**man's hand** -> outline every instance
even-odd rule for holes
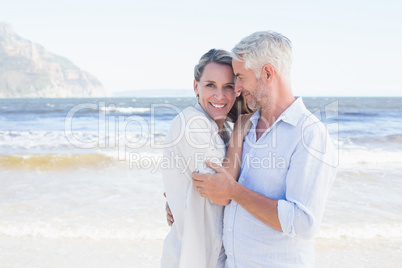
[[[174,222],[174,218],[172,213],[168,204],[168,202],[166,202],[165,208],[167,215],[166,213],[167,221],[168,225],[171,226],[172,226],[172,225]],[[165,198],[166,197],[166,193],[164,193]]]
[[[197,187],[197,192],[203,197],[209,198],[214,202],[219,204],[224,200],[230,200],[232,196],[235,187],[237,183],[233,177],[222,167],[210,161],[206,161],[206,165],[217,172],[213,174],[192,173],[194,185]]]

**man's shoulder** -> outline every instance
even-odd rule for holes
[[[326,145],[329,140],[329,135],[326,127],[314,114],[307,110],[300,116],[300,119],[297,125],[296,132],[300,139],[299,141],[305,146],[312,143],[316,144],[320,144],[320,147],[326,147]]]
[[[293,128],[296,140],[298,140],[294,142],[297,143],[297,147],[302,149],[302,151],[310,155],[314,156],[314,159],[320,159],[324,163],[330,164],[331,166],[335,166],[336,161],[336,157],[333,144],[326,125],[320,120],[321,114],[319,110],[313,113],[308,110],[303,104],[302,108],[298,109],[299,119],[295,129]]]
[[[304,104],[301,98],[298,98],[292,106],[292,107],[285,112],[288,117],[283,121],[286,121],[294,127],[292,128],[287,128],[287,131],[290,131],[288,135],[292,135],[297,143],[314,143],[318,142],[324,145],[328,140],[329,135],[327,129],[325,125],[319,118],[321,116],[320,111],[313,113],[308,110]]]
[[[296,101],[295,106],[290,112],[291,114],[291,121],[294,123],[298,130],[306,131],[312,134],[316,133],[314,134],[326,133],[326,128],[325,126],[318,117],[320,117],[320,112],[318,111],[314,114],[308,110],[303,101],[303,100],[298,98]]]

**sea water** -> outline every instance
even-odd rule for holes
[[[194,98],[130,98],[78,99],[0,99],[0,267],[158,267],[163,240],[169,230],[166,223],[161,172],[162,147],[164,138],[172,120],[182,108],[195,104]],[[321,228],[316,239],[316,267],[399,267],[402,257],[402,98],[303,98],[307,108],[327,126],[337,151],[338,174],[330,194]]]

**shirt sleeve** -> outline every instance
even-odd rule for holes
[[[177,251],[179,251],[180,258],[176,267],[208,267],[207,262],[210,256],[209,252],[214,249],[208,249],[207,245],[215,243],[208,241],[213,238],[209,228],[205,223],[210,216],[208,213],[210,206],[219,206],[202,197],[197,193],[192,181],[192,171],[198,171],[201,173],[213,173],[214,171],[206,166],[204,162],[207,158],[216,163],[221,164],[226,150],[218,148],[224,144],[215,137],[214,128],[204,115],[188,118],[184,121],[175,120],[172,125],[166,140],[173,145],[165,150],[165,157],[172,159],[171,166],[163,171],[163,179],[168,202],[174,217],[175,221],[172,227],[177,234],[178,240]],[[217,252],[216,261],[219,255],[221,243]],[[179,131],[184,128],[184,132]]]
[[[320,121],[302,132],[302,138],[291,157],[289,167],[286,178],[286,199],[278,201],[278,215],[283,233],[291,237],[298,235],[311,239],[318,230],[324,211],[325,204],[332,184],[336,174],[336,165],[334,148],[324,125]]]

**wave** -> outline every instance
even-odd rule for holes
[[[104,240],[161,240],[165,238],[168,228],[162,224],[147,228],[143,226],[133,226],[132,223],[119,222],[111,224],[106,222],[83,223],[79,225],[60,222],[46,222],[39,221],[35,222],[23,223],[12,222],[4,222],[0,223],[0,235],[15,237],[37,237],[53,239],[81,239]],[[402,224],[398,223],[380,223],[378,224],[355,224],[331,225],[322,225],[320,230],[316,237],[318,239],[375,239],[379,238],[390,239],[402,239]],[[123,226],[131,226],[129,228]]]
[[[105,240],[113,239],[114,240],[132,240],[147,239],[151,240],[160,239],[164,239],[168,231],[166,227],[148,228],[133,228],[132,224],[128,224],[130,228],[119,226],[97,226],[85,224],[81,224],[80,226],[73,226],[66,224],[42,222],[20,223],[9,223],[5,222],[0,224],[0,235],[15,237],[37,237],[55,239],[82,239]]]
[[[375,164],[373,165],[391,164],[395,164],[399,165],[402,164],[402,151],[388,151],[379,149],[377,150],[373,150],[361,148],[353,148],[355,149],[340,150],[338,156],[340,165],[353,165],[357,164],[362,165]]]
[[[159,169],[165,160],[161,150],[155,150],[153,153],[145,152],[151,149],[145,146],[141,151],[134,151],[127,148],[125,152],[116,150],[104,150],[87,154],[77,153],[58,153],[18,154],[0,155],[0,169],[5,170],[39,170],[43,171],[54,170],[68,170],[80,168],[89,168],[91,169],[118,165],[119,156],[124,158],[126,161],[130,160],[130,164],[139,169]],[[339,166],[345,168],[363,166],[379,167],[386,166],[396,166],[398,167],[402,165],[402,151],[390,152],[392,151],[373,151],[358,149],[352,151],[344,150],[340,150],[338,156],[339,162]],[[125,155],[121,156],[122,152]]]
[[[125,107],[117,107],[113,109],[108,108],[104,107],[99,108],[101,109],[99,110],[104,111],[107,113],[113,113],[132,114],[140,114],[145,113],[151,111],[151,109],[149,108],[143,108]]]
[[[340,117],[342,117],[342,115],[350,116],[363,117],[374,117],[381,116],[380,114],[376,113],[363,112],[359,112],[355,111],[357,112],[349,111],[351,112],[340,112]]]
[[[0,169],[17,170],[38,170],[42,171],[53,170],[63,170],[76,169],[80,167],[93,167],[104,166],[109,164],[113,161],[113,158],[106,155],[93,153],[91,154],[47,154],[25,155],[0,155]]]
[[[334,226],[326,225],[322,226],[317,238],[334,239],[350,238],[357,239],[373,239],[377,238],[398,239],[402,238],[402,224],[398,223],[388,223],[368,224],[360,223],[358,224],[346,224]]]
[[[371,136],[352,138],[348,139],[354,143],[359,144],[363,143],[368,144],[376,143],[377,144],[389,144],[391,145],[395,143],[400,145],[401,143],[402,145],[402,134],[391,134],[393,135],[379,136]]]
[[[40,152],[48,152],[51,150],[57,150],[58,153],[61,150],[80,150],[80,144],[93,144],[94,149],[99,148],[98,144],[105,144],[108,148],[113,149],[119,140],[120,144],[126,141],[132,145],[145,141],[146,141],[144,145],[149,145],[151,141],[155,141],[156,144],[162,143],[166,135],[164,128],[167,129],[168,125],[159,124],[158,126],[162,131],[155,130],[152,133],[150,128],[143,131],[142,129],[124,130],[118,133],[113,130],[106,132],[75,130],[72,131],[73,135],[66,136],[65,131],[0,131],[0,148],[3,154],[12,154],[15,152],[35,151],[35,153]]]

